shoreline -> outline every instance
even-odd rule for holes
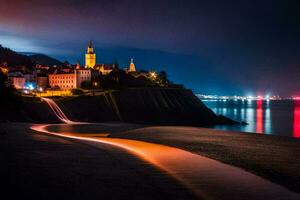
[[[181,149],[153,143],[144,142],[135,140],[114,138],[109,138],[101,132],[101,133],[94,132],[94,134],[78,132],[78,129],[81,125],[70,132],[66,132],[64,125],[60,126],[57,126],[58,130],[51,131],[49,125],[33,125],[31,129],[48,134],[64,138],[74,139],[81,142],[91,142],[99,144],[107,144],[118,147],[158,168],[162,171],[174,178],[187,187],[197,196],[201,199],[232,199],[232,195],[239,199],[262,199],[266,198],[277,199],[299,199],[299,194],[294,193],[279,185],[257,176],[242,169],[222,163],[212,159],[191,153],[192,152],[181,150]]]
[[[82,130],[78,129],[78,133],[82,134],[86,134],[98,132],[105,132],[109,133],[109,137],[114,138],[129,139],[165,145],[181,149],[222,162],[223,163],[238,167],[266,179],[283,186],[295,192],[300,193],[299,185],[300,181],[300,174],[299,170],[300,164],[300,140],[292,138],[279,136],[262,135],[249,133],[217,130],[209,128],[188,127],[176,126],[151,126],[134,124],[118,123],[102,123],[93,128],[88,131],[89,125],[80,124]],[[61,126],[62,124],[56,127],[53,123],[50,128],[52,131],[58,129],[64,131],[72,130],[72,125],[67,125]],[[25,123],[21,123],[25,126],[29,126],[31,124]],[[11,125],[16,123],[11,123]]]
[[[108,137],[130,139],[165,145],[178,148],[228,164],[238,167],[278,184],[284,186],[293,191],[300,193],[300,188],[298,187],[300,183],[300,173],[298,169],[300,168],[300,140],[291,137],[264,135],[234,131],[225,131],[208,128],[188,127],[166,126],[157,126],[153,127],[149,127],[132,130],[124,133],[114,133]]]
[[[169,199],[196,199],[196,197],[187,189],[175,180],[143,161],[121,150],[110,145],[102,144],[93,145],[65,138],[48,135],[39,133],[30,129],[33,124],[25,123],[0,123],[0,130],[7,132],[0,135],[0,158],[2,165],[1,171],[4,195],[11,196],[12,199],[75,199],[142,199],[149,200],[156,199],[160,200]]]

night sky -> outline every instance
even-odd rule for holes
[[[0,44],[21,52],[38,52],[47,54],[63,61],[67,60],[74,63],[78,60],[84,65],[84,55],[88,41],[93,39],[98,63],[113,62],[116,58],[122,66],[126,66],[132,56],[135,60],[136,68],[141,69],[166,70],[171,80],[178,83],[182,83],[196,92],[212,94],[229,95],[293,95],[300,94],[300,5],[297,1],[281,0],[208,0],[204,1],[180,0],[132,0],[128,1],[114,0],[81,1],[77,0],[0,0]]]

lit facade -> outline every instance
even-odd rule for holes
[[[92,42],[90,41],[87,51],[87,53],[85,55],[85,67],[88,68],[94,68],[94,67],[96,64],[96,54],[94,52],[93,45],[92,47]]]
[[[40,90],[40,88],[44,89],[48,87],[48,77],[40,76],[38,76],[36,80],[37,84],[37,86]]]
[[[17,77],[12,76],[10,77],[9,78],[9,79],[14,87],[17,89],[23,89],[25,86],[26,81],[24,77],[19,76]]]
[[[99,73],[100,71],[103,75],[107,75],[113,70],[113,66],[111,65],[105,64],[101,64],[99,68]]]
[[[113,69],[113,65],[111,64],[96,64],[96,55],[93,47],[92,42],[90,42],[87,49],[87,53],[85,55],[85,68],[89,69],[93,69],[99,72],[104,75],[108,75]]]
[[[91,81],[91,70],[87,69],[77,69],[75,70],[76,78],[76,86],[77,88],[81,87],[82,82],[87,81]]]
[[[132,58],[130,64],[130,65],[128,69],[128,72],[136,72],[135,64],[134,63]]]
[[[76,78],[75,73],[71,73],[73,74],[49,74],[49,84],[51,88],[63,89],[72,89],[76,88]]]
[[[32,73],[33,74],[29,73],[27,74],[23,74],[24,79],[25,77],[25,82],[29,83],[33,83],[36,82],[36,74]]]
[[[72,89],[81,87],[82,82],[87,81],[91,81],[91,70],[87,69],[77,69],[72,73],[65,73],[49,74],[49,84],[51,88],[58,88],[64,90]]]

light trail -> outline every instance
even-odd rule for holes
[[[54,100],[47,98],[40,98],[47,103],[53,112],[58,118],[59,119],[64,123],[69,124],[73,124],[78,123],[73,121],[72,121],[68,119],[68,118],[63,112],[60,108],[54,101]]]
[[[270,199],[274,200],[285,199],[293,200],[300,199],[300,195],[290,191],[285,188],[238,168],[195,154],[177,148],[145,142],[133,140],[114,138],[102,138],[76,133],[63,133],[53,132],[48,130],[49,125],[33,125],[30,129],[40,132],[56,136],[72,139],[79,140],[93,146],[97,146],[103,144],[109,144],[121,148],[156,167],[162,171],[170,175],[189,189],[198,197],[201,199],[241,199],[245,200],[262,199],[260,200]],[[65,121],[73,123],[64,115],[56,113]],[[54,108],[57,111],[53,105],[54,101],[50,103]]]
[[[60,133],[48,131],[47,128],[52,125],[35,125],[30,128],[36,131],[61,137],[79,140],[82,142],[86,142],[90,145],[96,146],[100,143],[112,145],[123,149],[145,161],[165,172],[191,190],[195,195],[201,199],[240,199],[247,200],[260,199],[264,200],[268,198],[275,200],[278,199],[286,199],[295,200],[300,198],[299,195],[269,181],[238,168],[224,164],[214,160],[201,156],[179,149],[162,145],[133,140],[114,138],[95,138],[81,134],[80,136],[72,135],[69,133]]]

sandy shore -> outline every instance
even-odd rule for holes
[[[176,147],[198,154],[232,165],[237,166],[288,188],[294,191],[300,192],[300,140],[285,137],[271,136],[214,130],[212,129],[188,127],[175,127],[169,126],[163,127],[146,127],[128,131],[124,133],[116,133],[109,135],[112,137],[132,139],[166,145]]]
[[[30,128],[35,131],[56,137],[68,138],[76,141],[80,143],[86,143],[96,147],[99,145],[107,144],[112,147],[116,147],[148,163],[162,172],[175,179],[187,188],[200,199],[212,199],[245,200],[262,199],[295,200],[300,198],[299,194],[292,192],[281,186],[239,168],[199,155],[178,148],[152,143],[129,139],[124,139],[108,137],[107,131],[111,129],[115,131],[127,128],[134,128],[134,126],[127,124],[74,124],[73,122],[69,124],[53,125],[35,125]]]
[[[78,142],[78,141],[39,134],[29,129],[30,124],[14,123],[0,123],[0,151],[2,196],[8,195],[9,199],[100,199],[150,199],[195,199],[188,190],[171,178],[162,173],[148,164],[123,151],[110,145],[101,144],[93,145]]]
[[[1,163],[9,163],[8,168],[0,171],[5,172],[9,171],[9,185],[21,194],[29,197],[33,194],[40,195],[54,191],[50,198],[55,193],[62,193],[66,192],[76,199],[82,199],[77,195],[80,188],[84,189],[86,197],[112,197],[108,193],[114,192],[113,196],[119,199],[135,191],[133,188],[139,187],[143,192],[137,194],[138,197],[163,198],[171,192],[175,195],[172,199],[189,195],[182,187],[150,166],[123,153],[109,146],[101,146],[100,150],[71,140],[36,134],[28,130],[29,124],[5,123],[0,125],[0,130],[5,130],[6,134],[1,135],[1,152],[5,154],[1,158]],[[288,188],[299,193],[300,174],[299,170],[300,164],[300,140],[283,137],[221,131],[203,128],[162,126],[152,127],[147,127],[140,125],[116,123],[118,124],[107,124],[87,125],[76,125],[50,126],[51,130],[62,132],[71,132],[75,130],[81,135],[94,133],[92,137],[100,137],[96,133],[106,133],[113,138],[124,138],[166,145],[176,147],[232,165],[237,166]],[[167,194],[158,194],[157,188],[167,191]],[[93,186],[103,184],[103,180],[106,186],[99,188]],[[140,183],[146,177],[147,182]],[[136,173],[136,167],[141,168]],[[112,168],[114,174],[110,175]],[[93,169],[91,172],[85,169]],[[87,182],[81,181],[87,178]],[[169,188],[175,188],[176,192]],[[33,192],[28,194],[27,190]]]

